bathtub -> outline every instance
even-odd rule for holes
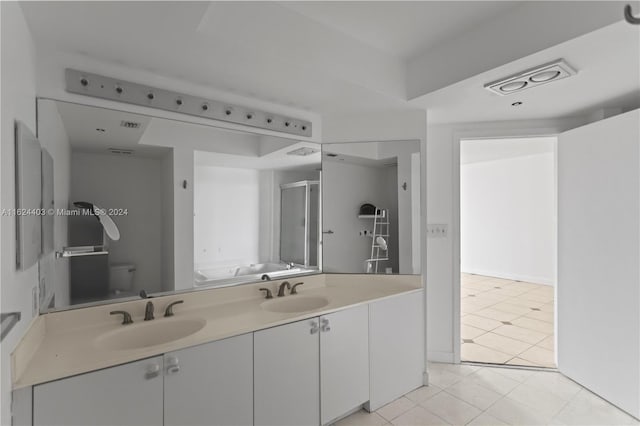
[[[279,279],[285,277],[317,272],[317,269],[307,268],[295,264],[292,268],[287,269],[287,265],[280,263],[262,263],[260,264],[240,265],[212,268],[199,269],[195,271],[195,286],[224,286],[242,283],[260,281],[263,275],[267,274],[270,279]]]

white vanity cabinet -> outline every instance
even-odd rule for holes
[[[425,359],[424,334],[423,295],[422,291],[418,291],[395,296],[370,303],[369,308],[369,340],[371,379],[370,401],[368,409],[373,411],[416,388],[422,386]]]
[[[253,424],[253,343],[252,334],[246,334],[165,354],[164,359],[164,426],[248,426]]]
[[[311,425],[326,424],[368,401],[369,395],[368,305],[363,305],[316,318],[272,328],[254,333],[255,365],[255,426],[270,425]]]
[[[347,413],[369,400],[369,366],[368,305],[362,305],[320,317],[320,365],[321,387],[321,423],[326,424]]]
[[[148,426],[163,425],[163,391],[162,356],[147,359],[72,377],[35,386],[33,392],[33,425],[40,426],[127,426],[133,425]]]
[[[320,419],[320,381],[319,318],[313,318],[259,331],[254,333],[254,372],[255,426],[318,426]]]

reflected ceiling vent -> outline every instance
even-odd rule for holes
[[[576,74],[576,71],[566,63],[562,58],[555,61],[529,69],[508,77],[486,84],[484,88],[494,93],[504,96],[548,83],[560,80]]]
[[[108,148],[108,151],[113,154],[120,155],[131,155],[135,152],[134,151],[130,149],[118,148]]]
[[[287,152],[287,155],[306,156],[314,154],[320,151],[319,149],[308,147],[303,147]]]
[[[123,120],[120,124],[122,128],[123,127],[131,129],[137,129],[141,127],[141,123],[137,122]]]

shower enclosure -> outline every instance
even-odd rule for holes
[[[321,239],[320,190],[320,181],[305,180],[281,185],[280,244],[280,258],[283,262],[292,263],[307,267],[321,269],[321,256],[320,243]]]

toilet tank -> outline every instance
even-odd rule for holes
[[[136,269],[134,264],[111,264],[109,270],[110,268],[109,286],[110,290],[115,291],[126,291],[131,290],[133,282],[133,277]]]

